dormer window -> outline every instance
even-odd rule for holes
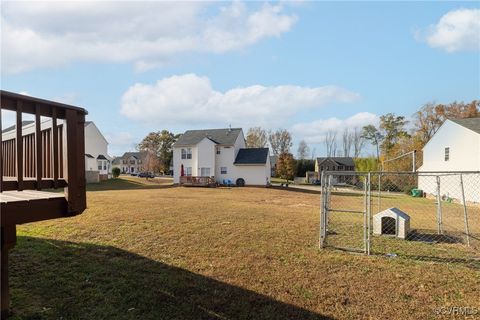
[[[449,147],[445,147],[444,152],[444,159],[445,161],[449,161],[450,153],[450,149]]]

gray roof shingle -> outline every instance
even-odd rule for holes
[[[5,133],[15,130],[16,126],[16,124],[11,126],[10,126],[6,128],[3,131],[2,129],[2,133]],[[34,123],[34,121],[30,120],[24,120],[26,121],[22,121],[22,128],[30,124]]]
[[[339,165],[348,166],[356,166],[352,157],[320,157],[316,159],[319,165],[324,161],[328,159],[329,159],[339,164]]]
[[[266,164],[269,151],[269,149],[267,148],[244,148],[240,149],[235,160],[234,164],[237,165],[241,165],[262,164],[262,165]]]
[[[456,123],[473,131],[477,133],[480,133],[480,117],[476,117],[476,118],[453,119],[448,119]]]
[[[223,129],[217,129],[195,130],[188,130],[182,135],[180,137],[174,145],[174,147],[187,146],[193,146],[197,144],[205,138],[207,138],[211,140],[217,144],[224,145],[234,145],[235,142],[238,136],[243,130],[240,128],[225,128]]]

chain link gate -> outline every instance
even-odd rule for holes
[[[320,248],[332,248],[368,254],[408,257],[420,260],[439,261],[473,264],[480,268],[480,172],[350,172],[328,171],[322,173],[321,181]]]
[[[342,250],[370,254],[370,226],[371,201],[370,180],[370,173],[360,173],[345,175],[340,172],[322,172],[321,181],[321,195],[320,238],[320,248],[329,247]],[[354,187],[349,192],[352,196],[351,201],[345,202],[338,201],[336,196],[344,191],[337,187],[340,183]]]

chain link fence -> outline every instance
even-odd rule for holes
[[[412,258],[422,260],[467,263],[479,266],[480,260],[480,172],[340,172],[324,172],[321,179],[322,191],[320,229],[320,247],[337,249],[368,254]]]

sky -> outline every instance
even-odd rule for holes
[[[131,149],[150,132],[166,129],[178,134],[189,129],[240,127],[245,131],[254,126],[272,129],[285,128],[293,134],[294,154],[299,140],[305,140],[318,157],[324,155],[323,139],[328,130],[341,131],[378,123],[380,115],[390,112],[409,117],[427,102],[447,103],[480,99],[480,2],[240,2],[173,2],[81,1],[47,2],[1,1],[1,89],[83,107],[88,110],[88,120],[94,121],[109,141],[109,154],[118,156]],[[7,115],[2,116],[4,128],[12,118]]]

